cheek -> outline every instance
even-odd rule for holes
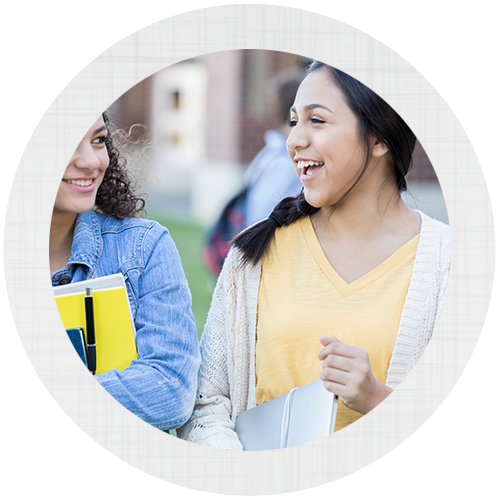
[[[353,140],[352,137],[348,136],[341,140],[337,143],[339,147],[332,151],[332,156],[336,159],[338,163],[343,165],[348,168],[355,168],[365,158],[365,154],[363,149],[360,145],[358,141]]]
[[[58,189],[54,203],[54,206],[57,207],[64,199],[63,184],[62,180],[61,182]]]
[[[103,176],[105,175],[109,167],[109,163],[108,163],[103,170]]]
[[[101,172],[97,180],[98,185],[96,186],[98,190],[102,183],[110,163],[108,154],[106,149],[99,155],[100,169]]]
[[[102,156],[100,158],[101,170],[105,173],[109,166],[110,161],[106,148],[103,152]]]
[[[97,189],[95,192],[96,197],[97,195],[97,194],[102,185],[104,181],[104,178],[107,172],[109,165],[109,161],[105,168],[102,168],[102,173],[100,177],[98,179],[98,184]]]
[[[338,150],[344,147],[344,142],[342,138],[337,135],[327,133],[326,131],[322,131],[321,133],[317,133],[314,139],[314,147],[318,153],[319,153],[323,160],[335,157],[337,154]]]

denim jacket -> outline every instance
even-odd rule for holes
[[[178,252],[167,230],[156,222],[138,218],[120,220],[92,211],[77,215],[70,259],[66,267],[55,272],[52,276],[52,286],[61,285],[61,278],[68,277],[74,282],[120,273],[124,276],[136,329],[136,344],[138,357],[125,371],[111,370],[107,373],[95,375],[100,384],[120,403],[143,420],[162,430],[176,429],[190,417],[194,404],[200,358],[195,322],[191,309],[191,295]]]

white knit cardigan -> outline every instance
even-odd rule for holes
[[[195,408],[189,420],[177,432],[180,438],[206,446],[232,450],[242,450],[242,446],[234,430],[234,422],[240,413],[256,406],[255,391],[255,353],[257,304],[262,262],[254,266],[241,264],[241,252],[233,248],[228,255],[217,283],[200,345],[202,357]],[[394,390],[415,364],[431,338],[440,311],[448,280],[451,254],[449,227],[419,212],[422,221],[419,241],[411,278],[385,383]]]

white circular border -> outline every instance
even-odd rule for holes
[[[493,221],[486,186],[476,157],[460,124],[438,94],[416,70],[386,47],[361,32],[326,17],[282,7],[246,6],[219,7],[187,13],[149,26],[112,47],[83,70],[59,96],[44,117],[28,145],[14,181],[5,227],[6,280],[13,314],[25,348],[39,376],[61,407],[82,429],[111,452],[141,470],[180,485],[201,490],[234,494],[262,494],[294,491],[326,483],[362,468],[391,450],[418,428],[444,399],[461,374],[475,346],[483,324],[491,292],[494,248]],[[383,405],[341,433],[296,449],[262,453],[235,453],[207,449],[163,435],[127,412],[73,361],[68,343],[60,333],[62,328],[47,278],[48,232],[52,205],[65,162],[97,114],[138,81],[171,64],[204,53],[238,48],[255,48],[292,52],[326,61],[359,78],[388,101],[402,115],[421,140],[439,176],[447,204],[452,233],[453,259],[448,293],[437,331],[417,366],[401,386]]]

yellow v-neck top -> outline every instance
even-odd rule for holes
[[[364,276],[348,284],[336,273],[324,254],[309,217],[304,217],[289,226],[277,229],[272,244],[264,257],[258,299],[256,359],[256,402],[261,404],[318,379],[322,370],[322,362],[317,359],[322,346],[318,339],[322,335],[338,338],[341,342],[361,348],[368,352],[374,376],[385,384],[388,369],[410,280],[419,237],[415,236],[384,262]],[[345,407],[339,398],[339,404],[335,432],[363,416]]]

